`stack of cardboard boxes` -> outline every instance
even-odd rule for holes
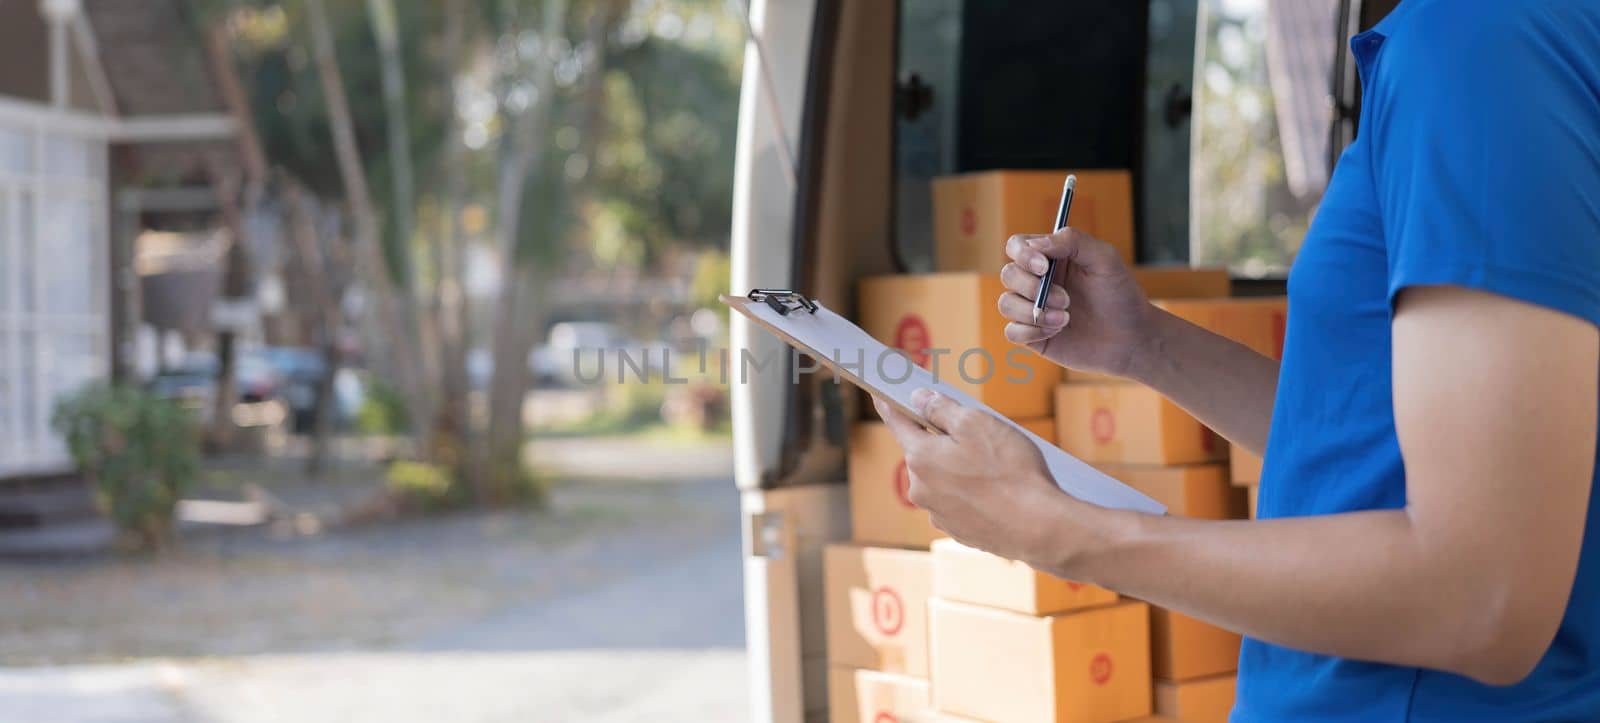
[[[1253,520],[1257,515],[1258,488],[1263,467],[1263,457],[1237,445],[1230,445],[1230,480],[1233,485],[1244,488],[1246,493],[1248,517]],[[1287,301],[1279,298],[1271,311],[1271,335],[1261,344],[1251,345],[1253,349],[1276,360],[1281,360],[1287,329]]]
[[[909,477],[901,451],[886,427],[874,418],[856,422],[850,434],[849,475],[853,544],[832,546],[824,553],[831,706],[834,721],[986,720],[991,721],[1122,721],[1155,713],[1195,723],[1227,718],[1240,637],[1211,625],[1089,585],[1059,579],[945,539],[908,497]],[[1229,473],[1227,443],[1152,389],[1101,375],[1067,373],[1007,341],[995,305],[1003,290],[997,272],[1007,261],[1002,243],[1011,234],[1048,231],[1066,171],[997,171],[939,179],[934,182],[936,273],[870,278],[861,283],[857,305],[862,328],[1000,413],[1166,504],[1173,514],[1219,519],[1244,515],[1244,497],[1229,479],[1242,479],[1243,466]],[[1229,279],[1224,270],[1135,268],[1145,293],[1176,315],[1272,355],[1281,347],[1283,301],[1228,299]],[[1072,224],[1111,243],[1131,262],[1133,237],[1131,185],[1126,171],[1080,171]]]
[[[1245,517],[1244,491],[1230,484],[1229,445],[1188,413],[1152,389],[1128,382],[1072,376],[1057,391],[1057,439],[1062,448],[1167,505],[1170,514],[1211,519]],[[1194,723],[1225,721],[1231,708],[1240,636],[1180,613],[1152,605],[1150,622],[1156,713]],[[1171,299],[1152,291],[1158,306],[1190,322],[1271,356],[1279,355],[1286,308],[1282,298],[1244,299]]]
[[[1150,696],[1146,614],[1141,603],[1118,604],[1114,592],[1059,581],[1016,564],[942,540],[929,551],[940,534],[907,497],[909,478],[902,452],[885,426],[875,418],[858,421],[851,430],[849,470],[853,544],[832,546],[824,553],[830,668],[830,705],[834,721],[899,721],[966,716],[983,720],[1118,720],[1148,713]],[[937,273],[871,278],[860,284],[858,306],[861,327],[936,375],[1049,441],[1055,437],[1054,390],[1061,380],[1060,368],[1007,341],[995,305],[1003,290],[997,271],[1006,262],[1003,241],[1013,233],[1050,231],[1064,172],[1003,172],[941,179],[935,183]],[[1074,224],[1112,242],[1131,260],[1133,235],[1131,184],[1125,171],[1082,171],[1073,213]]]

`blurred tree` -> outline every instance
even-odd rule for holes
[[[607,47],[628,7],[628,0],[546,1],[497,0],[488,15],[499,39],[496,55],[496,91],[505,130],[500,140],[502,162],[498,170],[498,214],[500,255],[505,268],[501,290],[495,304],[491,338],[494,362],[488,398],[488,425],[477,449],[473,475],[479,498],[493,502],[508,499],[526,473],[522,455],[525,430],[521,413],[531,379],[528,361],[536,336],[543,330],[549,281],[555,278],[569,250],[567,234],[573,223],[573,200],[587,190],[586,172],[598,143]],[[527,25],[535,10],[540,18],[535,30]]]
[[[424,410],[417,430],[419,456],[431,457],[431,423],[440,385],[434,382],[445,348],[437,342],[439,321],[420,315],[414,257],[420,244],[439,248],[414,234],[417,204],[411,182],[413,163],[431,164],[438,154],[455,107],[450,91],[457,64],[437,61],[431,41],[439,32],[438,19],[468,2],[399,4],[386,0],[369,0],[364,15],[354,3],[280,2],[213,0],[210,11],[226,18],[233,31],[236,58],[249,82],[250,107],[268,157],[311,194],[347,202],[356,237],[371,236],[381,245],[373,263],[361,265],[367,299],[378,313],[382,347],[368,358],[394,376],[414,409]],[[356,97],[380,96],[384,103],[329,102],[326,69]],[[295,32],[315,19],[324,20],[330,64],[319,63],[319,32]],[[338,105],[345,107],[351,149],[341,148]],[[315,324],[338,316],[315,310],[309,316]],[[340,303],[345,292],[341,287],[328,296],[311,296]],[[338,328],[321,330],[315,336],[332,340]]]
[[[434,321],[434,340],[439,351],[440,395],[434,437],[438,461],[451,467],[458,480],[468,476],[465,466],[471,430],[470,386],[467,369],[470,316],[466,297],[464,277],[467,260],[467,241],[463,218],[467,203],[468,162],[463,141],[460,107],[466,99],[457,77],[468,64],[468,0],[445,0],[445,17],[441,64],[453,70],[442,79],[449,109],[440,164],[444,182],[438,239],[432,246],[431,258],[435,281],[431,314]]]
[[[378,318],[397,364],[399,381],[406,397],[408,409],[423,423],[413,424],[414,453],[427,459],[431,453],[432,387],[424,377],[416,302],[403,277],[396,284],[397,269],[385,263],[376,211],[359,149],[355,141],[354,126],[323,0],[307,0],[307,19],[313,39],[315,65],[328,108],[328,125],[334,140],[334,150],[345,200],[349,205],[355,228],[356,266],[375,302]]]
[[[357,258],[365,306],[379,318],[383,344],[366,357],[404,392],[418,430],[417,455],[450,466],[483,503],[509,499],[521,475],[522,403],[530,387],[528,353],[545,328],[552,281],[588,266],[649,272],[672,258],[675,247],[702,249],[724,245],[729,230],[741,25],[720,0],[483,0],[328,2],[324,0],[209,0],[223,10],[265,155],[294,182],[281,184],[294,217],[295,245],[308,255],[346,249]],[[467,248],[479,240],[492,242],[502,263],[498,294],[473,313],[466,292]],[[475,430],[465,364],[476,315],[493,363],[483,427]],[[323,207],[344,208],[352,238],[344,246],[308,216]],[[346,291],[339,288],[313,302],[331,307]],[[442,183],[408,183],[407,178],[436,176]]]
[[[725,247],[730,228],[738,93],[737,66],[713,47],[699,47],[653,34],[615,51],[606,83],[608,142],[596,157],[597,194],[604,206],[596,212],[612,215],[623,243],[596,238],[596,260],[602,263],[652,265],[669,246],[682,245]],[[696,4],[688,3],[677,11],[696,9]]]
[[[1251,277],[1286,274],[1317,206],[1317,198],[1298,198],[1291,192],[1286,175],[1272,89],[1268,76],[1266,48],[1266,6],[1262,3],[1233,3],[1205,0],[1201,6],[1203,23],[1194,110],[1199,142],[1194,151],[1194,185],[1204,191],[1194,196],[1192,262],[1228,265],[1236,272]]]
[[[523,474],[523,404],[530,386],[529,353],[547,323],[549,285],[573,266],[575,249],[601,267],[650,269],[672,245],[725,245],[730,222],[740,26],[717,0],[635,3],[628,0],[483,0],[479,6],[489,40],[497,141],[494,145],[497,241],[503,265],[502,285],[490,316],[493,369],[487,396],[487,426],[475,444],[470,480],[479,500],[506,500]]]

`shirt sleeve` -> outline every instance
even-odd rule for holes
[[[1456,285],[1490,292],[1561,311],[1600,324],[1600,15],[1576,2],[1502,3],[1497,10],[1458,12],[1447,2],[1424,6],[1407,33],[1399,33],[1378,50],[1376,79],[1366,91],[1368,107],[1360,133],[1370,133],[1371,161],[1388,254],[1388,296],[1391,309],[1399,290],[1416,285]]]

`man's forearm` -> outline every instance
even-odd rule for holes
[[[1259,521],[1215,521],[1119,513],[1098,518],[1108,523],[1091,533],[1099,539],[1086,546],[1079,541],[1059,547],[1081,551],[1052,570],[1058,574],[1092,582],[1269,642],[1329,655],[1443,669],[1479,677],[1490,676],[1495,653],[1490,648],[1507,643],[1488,602],[1502,592],[1463,556],[1432,546],[1414,530],[1406,511],[1381,510],[1328,516]]]
[[[1264,450],[1270,423],[1279,369],[1277,362],[1231,340],[1198,327],[1163,310],[1153,308],[1153,327],[1148,344],[1129,360],[1128,377],[1159,391],[1229,440],[1259,454]]]

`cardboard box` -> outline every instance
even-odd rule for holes
[[[1154,302],[1157,306],[1196,325],[1236,341],[1262,354],[1280,360],[1286,333],[1287,313],[1287,299],[1283,297],[1261,297],[1254,298],[1210,299],[1165,299]]]
[[[1257,519],[1258,515],[1258,486],[1246,487],[1248,498],[1248,519]]]
[[[981,605],[1035,615],[1042,615],[1115,603],[1118,598],[1116,593],[1094,585],[1063,580],[1035,570],[1024,563],[1010,560],[943,538],[932,543],[934,596],[954,601]]]
[[[933,638],[931,690],[935,707],[942,712],[986,720],[1025,723],[1039,721],[1110,722],[1150,714],[1152,703],[1148,635],[1148,612],[1145,603],[1130,602],[1050,616],[1039,617],[935,598],[929,603]]]
[[[910,480],[903,453],[889,429],[881,422],[858,422],[852,426],[849,442],[848,471],[852,534],[853,541],[864,544],[926,549],[933,540],[945,536],[932,525],[927,513],[913,505],[908,496]],[[1018,422],[1024,427],[1052,443],[1056,434],[1053,418],[1046,417]]]
[[[1177,612],[1150,605],[1150,637],[1152,648],[1152,668],[1154,676],[1159,679],[1181,681],[1233,672],[1237,669],[1241,640],[1240,635]]]
[[[830,719],[832,723],[907,723],[937,720],[936,714],[932,709],[928,681],[901,675],[832,665],[829,670],[829,697]]]
[[[1173,465],[1219,461],[1227,458],[1226,442],[1181,408],[1152,389],[1137,384],[1098,383],[1059,385],[1056,395],[1057,443],[1061,448],[1085,461],[1096,464],[1130,464]]]
[[[851,516],[852,540],[862,544],[924,548],[944,535],[933,526],[927,512],[916,507],[907,496],[909,477],[902,450],[886,425],[881,422],[860,422],[853,425],[850,435],[847,466]]]
[[[1225,267],[1194,268],[1179,266],[1137,266],[1132,269],[1135,280],[1150,299],[1205,299],[1228,298],[1231,292],[1231,276]]]
[[[1040,417],[1035,419],[1015,420],[1018,424],[1051,444],[1056,444],[1056,431],[1054,417]]]
[[[848,545],[828,545],[824,551],[824,591],[828,657],[830,664],[872,669],[924,678],[928,676],[928,635],[926,603],[931,591],[931,561],[929,552]]]
[[[1011,234],[1050,234],[1058,208],[1067,170],[1029,170],[1025,171],[990,171],[935,178],[932,182],[934,217],[935,268],[940,271],[973,271],[996,275],[1009,260],[1004,247]],[[1133,263],[1134,221],[1131,175],[1125,170],[1077,170],[1078,179],[1069,224],[1115,246],[1126,263]]]
[[[1159,714],[1190,723],[1227,723],[1235,702],[1235,674],[1230,674],[1185,682],[1155,681],[1154,709]]]
[[[1259,484],[1263,463],[1263,458],[1237,445],[1230,443],[1230,479],[1233,484],[1239,486],[1251,486]]]
[[[1004,335],[1005,320],[996,307],[1003,290],[997,271],[982,273],[951,273],[873,277],[861,281],[859,288],[859,313],[862,329],[889,346],[904,351],[912,361],[934,372],[940,379],[969,394],[1010,419],[1030,419],[1051,416],[1053,402],[1051,389],[1059,383],[1061,367],[1007,340]],[[884,359],[882,368],[886,377],[896,378],[906,373],[903,359]]]
[[[1231,519],[1242,505],[1238,499],[1238,490],[1229,485],[1223,464],[1197,464],[1173,466],[1132,465],[1108,465],[1100,467],[1102,471],[1146,494],[1167,507],[1169,514],[1181,516],[1208,519]]]

